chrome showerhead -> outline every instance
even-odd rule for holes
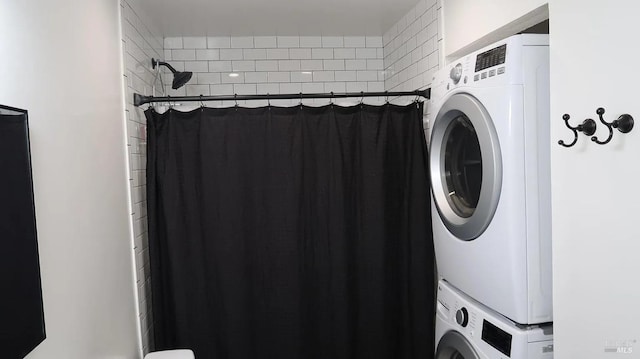
[[[174,79],[173,77],[172,88],[177,89],[185,85],[192,77],[193,73],[188,71],[182,72],[178,71],[169,64],[165,62],[157,60],[152,57],[152,68],[156,69],[156,66],[165,66],[173,73]]]

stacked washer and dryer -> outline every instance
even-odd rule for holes
[[[453,62],[436,74],[432,87],[430,108],[427,116],[430,120],[430,169],[433,197],[433,230],[439,279],[436,327],[437,359],[491,359],[495,358],[546,359],[553,357],[551,243],[549,100],[549,58],[548,35],[521,34],[510,37]]]

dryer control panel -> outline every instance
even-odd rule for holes
[[[462,64],[458,63],[451,69],[450,73],[450,77],[452,80],[454,84],[458,84],[462,76],[463,70]]]
[[[476,56],[475,71],[476,72],[505,63],[506,59],[506,53],[507,45],[503,43],[503,45],[481,53]]]
[[[505,73],[505,64],[507,53],[507,43],[502,45],[481,53],[477,54],[475,60],[475,67],[474,82]],[[500,65],[504,65],[499,67],[493,68]]]
[[[434,75],[432,84],[431,101],[443,98],[447,92],[452,91],[460,87],[477,87],[519,85],[524,85],[523,54],[529,48],[548,47],[548,35],[538,34],[521,34],[509,37],[496,43],[460,57],[445,65]],[[546,56],[548,62],[548,52]]]

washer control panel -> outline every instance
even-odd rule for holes
[[[469,317],[467,309],[464,307],[462,307],[456,311],[456,321],[460,326],[465,327],[468,325]]]
[[[482,322],[482,318],[478,314],[476,309],[466,301],[459,298],[452,294],[445,285],[439,283],[438,288],[438,302],[437,306],[445,318],[460,331],[465,333],[473,338],[476,334],[477,323]]]
[[[438,284],[438,307],[439,317],[448,324],[447,328],[459,332],[481,353],[491,359],[524,358],[553,359],[553,334],[548,330],[537,326],[527,327],[520,327],[468,297],[442,279]]]
[[[441,279],[438,284],[437,303],[439,318],[447,323],[446,329],[461,333],[484,358],[493,359],[520,358],[553,359],[552,326],[519,326],[487,308],[458,290],[445,281]]]

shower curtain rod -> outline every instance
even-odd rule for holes
[[[384,97],[415,96],[430,99],[431,88],[421,90],[400,92],[373,92],[329,93],[314,93],[282,94],[235,95],[195,96],[163,96],[161,97],[147,96],[136,93],[134,93],[134,106],[140,106],[147,103],[158,102],[174,102],[217,101],[259,100],[299,99],[330,98],[346,98],[351,97],[356,98],[361,97]]]

